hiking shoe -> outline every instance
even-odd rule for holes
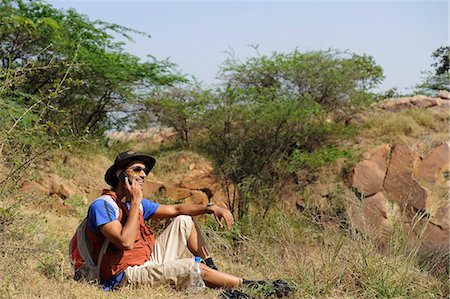
[[[280,279],[274,281],[266,280],[255,281],[249,280],[244,280],[243,284],[251,289],[259,291],[263,293],[268,296],[275,296],[279,298],[283,297],[288,296],[292,289],[289,285],[287,281]]]
[[[254,299],[254,298],[241,291],[234,289],[230,289],[221,293],[218,299]]]
[[[288,296],[292,289],[289,285],[287,281],[280,279],[279,279],[272,282],[273,286],[273,288],[275,291],[277,297],[280,298],[286,296]]]

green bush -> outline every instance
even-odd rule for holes
[[[294,171],[300,168],[315,169],[322,167],[329,163],[335,162],[338,158],[351,158],[352,153],[348,150],[341,150],[334,146],[329,147],[324,147],[312,152],[303,152],[298,149],[294,150],[291,156],[290,168]]]

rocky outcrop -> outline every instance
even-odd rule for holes
[[[431,150],[423,157],[409,147],[401,145],[382,145],[366,153],[363,160],[356,164],[347,185],[357,193],[348,210],[351,223],[357,229],[368,234],[374,235],[383,247],[388,242],[390,234],[394,233],[396,225],[407,231],[403,232],[410,245],[421,243],[422,248],[433,249],[450,249],[450,205],[448,196],[450,165],[450,147],[449,142],[445,142]]]
[[[438,98],[435,98],[422,95],[418,95],[410,97],[392,98],[388,98],[374,106],[387,111],[397,112],[404,109],[419,108],[429,108],[445,106],[448,110],[450,107],[449,91],[440,91],[438,94]]]
[[[62,179],[58,176],[53,174],[49,174],[45,179],[40,182],[33,181],[23,186],[21,190],[24,192],[34,193],[35,192],[41,193],[50,196],[55,196],[59,197],[64,200],[77,193],[77,188],[70,181]]]
[[[144,186],[144,197],[151,198],[157,197],[158,202],[162,199],[172,202],[182,202],[200,204],[205,204],[210,202],[231,208],[235,207],[235,197],[234,186],[230,183],[225,182],[215,175],[211,166],[204,163],[190,163],[187,172],[177,175],[169,182],[164,182],[158,181],[154,175],[149,177]],[[175,164],[179,162],[174,161]]]
[[[160,145],[166,142],[171,141],[175,139],[176,133],[172,128],[152,128],[147,130],[141,131],[130,132],[114,131],[110,133],[106,136],[108,140],[108,144],[111,145],[117,142],[137,141],[141,142],[145,139],[146,144],[151,144]]]

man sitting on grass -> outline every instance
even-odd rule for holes
[[[195,256],[201,257],[205,264],[201,265],[204,275],[205,284],[210,287],[232,288],[242,285],[254,286],[261,282],[250,281],[219,271],[212,260],[198,227],[191,217],[207,213],[213,214],[219,225],[223,227],[222,220],[229,229],[233,224],[233,218],[230,210],[214,205],[177,204],[171,205],[159,204],[143,198],[144,180],[155,164],[155,159],[149,156],[138,154],[132,151],[128,151],[119,154],[114,163],[105,173],[105,180],[113,189],[103,190],[102,196],[93,202],[89,208],[87,234],[94,261],[97,262],[105,237],[111,241],[101,261],[100,270],[101,282],[105,290],[111,290],[120,286],[146,284],[153,286],[158,283],[165,283],[181,288],[187,286],[189,279],[189,272],[194,262],[194,258],[184,259],[180,258],[186,248]],[[170,225],[155,239],[153,234],[145,224],[146,219],[174,218]],[[117,217],[113,206],[104,197],[109,196],[116,202],[119,209]]]

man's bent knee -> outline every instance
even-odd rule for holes
[[[178,227],[179,227],[179,229],[186,237],[186,239],[189,239],[191,232],[194,226],[194,222],[191,216],[185,215],[179,215],[173,219],[172,223]]]
[[[189,225],[193,222],[193,220],[191,216],[187,215],[180,215],[173,218],[173,222],[177,222],[186,223]]]

